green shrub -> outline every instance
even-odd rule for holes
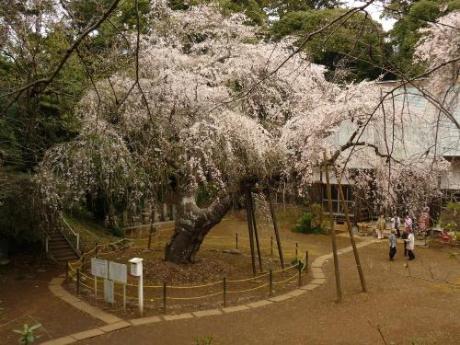
[[[195,338],[195,345],[212,345],[213,341],[213,337],[211,336],[205,336],[203,337],[199,337]]]
[[[35,330],[41,327],[41,324],[36,324],[32,326],[28,326],[28,324],[24,324],[23,329],[21,330],[14,330],[14,332],[20,334],[19,343],[22,345],[27,345],[31,344],[40,337],[34,334]]]
[[[305,265],[305,262],[302,260],[298,258],[295,258],[295,259],[291,261],[291,265],[296,265],[298,267],[300,264],[300,269],[303,270]]]
[[[460,223],[460,203],[450,202],[446,205],[448,206],[442,210],[440,217],[439,224],[444,228],[449,231],[453,231],[458,230],[458,226]]]
[[[120,237],[124,237],[124,231],[122,227],[121,229],[121,227],[117,225],[112,228],[112,234],[115,236]]]
[[[297,224],[293,229],[294,232],[313,234],[318,234],[323,232],[321,226],[316,225],[316,223],[314,226],[314,218],[313,214],[309,212],[305,212],[298,221]]]

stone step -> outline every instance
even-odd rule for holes
[[[54,235],[50,235],[49,237],[50,241],[52,239],[64,239],[65,237],[61,234],[58,234]]]
[[[67,249],[69,248],[69,245],[66,240],[65,242],[63,242],[49,243],[48,247],[50,250]]]
[[[70,247],[68,248],[62,248],[51,250],[50,251],[54,256],[59,255],[59,256],[66,255],[72,254],[70,255],[76,255],[74,251]]]
[[[59,256],[57,255],[53,257],[58,261],[74,261],[78,259],[79,258],[75,255],[69,254],[67,255],[63,255]]]

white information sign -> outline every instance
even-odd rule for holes
[[[126,284],[127,282],[127,266],[126,264],[122,264],[110,261],[109,264],[109,274],[108,278],[118,283]]]
[[[109,303],[114,303],[114,283],[112,280],[104,279],[104,300]]]
[[[102,278],[108,278],[108,264],[107,260],[95,258],[91,258],[91,274],[94,276]]]

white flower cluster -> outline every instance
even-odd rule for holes
[[[304,54],[293,54],[292,41],[266,42],[253,26],[244,25],[245,18],[242,14],[225,16],[212,6],[197,6],[185,11],[172,11],[158,1],[152,10],[150,30],[141,36],[138,58],[138,80],[134,68],[121,71],[107,79],[97,82],[97,90],[88,91],[81,101],[78,111],[83,123],[82,133],[75,141],[54,148],[46,156],[41,168],[43,191],[57,207],[64,200],[80,201],[88,194],[102,193],[113,199],[122,199],[129,203],[140,199],[157,186],[170,183],[171,176],[175,176],[175,183],[196,190],[197,185],[211,182],[222,190],[235,190],[244,179],[263,179],[283,173],[301,176],[303,185],[310,183],[314,166],[320,162],[324,151],[332,152],[338,148],[328,139],[346,121],[357,129],[375,114],[374,123],[378,124],[383,114],[375,112],[381,99],[380,89],[367,82],[339,86],[325,80],[322,67],[312,64]],[[136,47],[136,36],[132,36],[132,47]]]
[[[420,30],[423,37],[416,48],[415,54],[416,60],[428,63],[428,68],[435,71],[430,76],[430,89],[434,91],[435,95],[438,96],[442,104],[448,104],[458,96],[458,90],[455,94],[451,99],[446,100],[444,95],[451,87],[457,85],[460,71],[460,61],[458,60],[460,56],[460,11],[454,11],[438,19],[436,23],[429,24],[428,27]]]

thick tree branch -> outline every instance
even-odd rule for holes
[[[74,51],[76,50],[83,40],[86,37],[100,26],[111,14],[117,7],[120,0],[114,0],[110,6],[104,14],[95,22],[84,30],[67,50],[57,66],[49,77],[45,78],[38,79],[26,84],[19,88],[10,92],[0,95],[0,99],[1,98],[17,95],[6,105],[6,110],[18,99],[23,92],[29,89],[39,85],[42,87],[35,92],[40,93],[44,91],[50,83],[54,80],[66,63]]]

